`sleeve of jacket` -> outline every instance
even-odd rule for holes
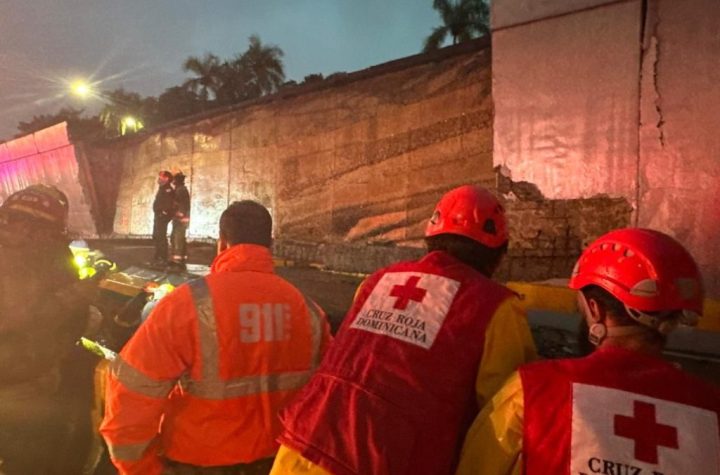
[[[505,300],[498,308],[489,323],[486,332],[483,354],[476,381],[476,393],[480,409],[496,393],[511,374],[521,365],[537,359],[537,351],[528,325],[526,312],[517,297],[514,296]]]
[[[190,214],[190,196],[187,188],[184,186],[177,189],[175,193],[176,212],[182,217],[188,217]]]
[[[184,285],[161,301],[112,363],[106,393],[105,415],[100,431],[107,442],[112,460],[122,475],[156,475],[162,472],[162,464],[157,451],[157,436],[168,395],[180,377],[192,365],[197,332],[189,289]]]
[[[515,371],[506,383],[482,410],[467,433],[456,475],[523,475],[522,453],[524,406],[524,397],[520,375]]]
[[[332,475],[319,466],[304,458],[300,453],[285,446],[281,445],[276,455],[272,469],[269,475]]]

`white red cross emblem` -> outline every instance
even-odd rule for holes
[[[393,306],[396,309],[403,310],[407,308],[408,303],[412,300],[421,303],[427,294],[427,290],[417,287],[420,277],[415,274],[407,279],[404,285],[393,285],[390,295],[397,298]]]
[[[612,388],[573,383],[573,392],[571,431],[571,474],[610,473],[680,475],[720,474],[720,440],[717,414],[710,410]]]
[[[614,415],[614,433],[619,436],[634,440],[634,455],[637,460],[653,464],[658,464],[658,447],[666,447],[678,450],[678,437],[677,430],[674,426],[656,423],[656,406],[646,402],[635,400],[634,405],[634,416]]]
[[[350,328],[386,336],[428,349],[432,346],[443,324],[457,292],[460,286],[459,282],[443,276],[418,272],[388,272],[381,277],[351,323]]]

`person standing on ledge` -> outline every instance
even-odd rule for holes
[[[153,228],[154,258],[149,264],[154,267],[165,267],[168,262],[168,243],[167,228],[175,213],[175,206],[174,191],[171,183],[173,179],[173,174],[169,171],[165,170],[160,172],[157,179],[158,189],[153,204],[154,219]]]
[[[186,235],[189,224],[190,214],[190,195],[185,183],[185,176],[182,172],[178,172],[173,176],[174,200],[175,204],[174,209],[174,214],[172,221],[170,262],[169,267],[170,270],[184,271],[186,269],[187,253]]]

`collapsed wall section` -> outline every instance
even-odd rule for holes
[[[630,223],[632,208],[625,199],[602,196],[585,199],[563,200],[551,200],[540,197],[519,197],[514,193],[506,191],[501,187],[498,191],[503,195],[510,228],[510,238],[508,252],[495,276],[501,281],[539,281],[555,278],[567,279],[583,248],[597,237],[613,229],[627,227]],[[377,245],[371,246],[354,243],[318,243],[285,239],[275,242],[275,253],[300,264],[310,264],[323,268],[354,273],[369,273],[394,262],[419,258],[425,252],[423,248],[389,245]]]
[[[626,199],[599,196],[586,199],[554,200],[510,200],[505,202],[512,233],[507,256],[497,275],[498,279],[513,281],[540,281],[553,278],[568,278],[582,250],[591,242],[598,237],[613,229],[627,227],[630,223],[632,208]]]
[[[67,195],[69,203],[69,230],[72,235],[87,237],[93,237],[98,235],[95,218],[98,214],[94,188],[89,166],[84,157],[70,140],[67,130],[67,124],[63,122],[59,124],[5,143],[0,144],[0,202],[13,193],[33,184],[43,184],[55,186]]]

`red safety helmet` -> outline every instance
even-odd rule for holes
[[[666,234],[648,229],[628,228],[613,231],[602,236],[587,247],[576,264],[569,283],[570,288],[577,290],[589,285],[596,285],[606,290],[625,305],[631,317],[646,325],[658,328],[663,317],[671,312],[680,311],[690,312],[696,316],[702,314],[703,296],[702,279],[696,263],[687,250],[678,242]]]
[[[464,185],[447,192],[439,201],[427,226],[425,236],[429,237],[442,234],[454,234],[464,236],[474,240],[490,248],[498,248],[508,241],[508,228],[504,208],[493,194],[481,187],[469,185]]]
[[[30,186],[11,195],[4,201],[0,210],[7,213],[27,216],[34,220],[54,225],[63,229],[67,226],[68,210],[68,200],[65,194],[55,187],[40,184]]]

